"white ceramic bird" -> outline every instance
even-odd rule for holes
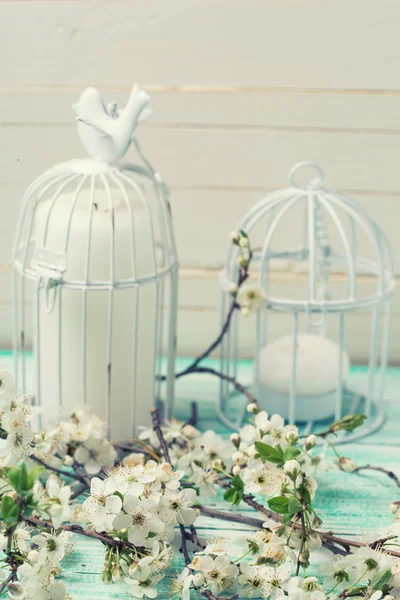
[[[117,110],[117,105],[114,101],[106,107],[98,90],[92,87],[87,88],[81,95],[78,102],[73,105],[78,125],[78,133],[83,144],[90,157],[95,160],[105,162],[109,164],[115,164],[119,162],[128,150],[137,123],[146,119],[152,113],[145,108],[150,99],[146,91],[135,83],[129,99],[124,109],[120,111]]]

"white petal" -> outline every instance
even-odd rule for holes
[[[122,508],[122,502],[120,497],[116,495],[113,495],[107,498],[105,506],[108,511],[114,513],[118,513]]]

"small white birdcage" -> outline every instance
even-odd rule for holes
[[[118,113],[115,103],[105,107],[98,91],[88,87],[75,106],[80,137],[91,158],[60,163],[46,172],[29,186],[24,196],[15,240],[13,270],[15,370],[19,386],[27,391],[27,362],[31,360],[29,349],[30,339],[33,353],[35,402],[42,407],[43,424],[54,422],[61,412],[85,405],[94,413],[108,420],[112,439],[127,439],[133,436],[138,426],[148,424],[151,406],[163,402],[166,416],[171,416],[174,385],[178,266],[168,191],[160,176],[143,156],[133,135],[136,124],[145,116],[149,98],[145,91],[135,86],[126,107]],[[122,159],[132,140],[144,165],[121,164]],[[162,359],[163,349],[167,360]]]
[[[221,346],[221,370],[224,375],[236,377],[239,345],[246,348],[254,363],[254,378],[251,390],[268,414],[279,413],[290,423],[303,423],[305,433],[311,432],[316,421],[329,423],[351,413],[364,413],[368,418],[365,425],[353,433],[342,436],[341,441],[355,439],[378,428],[383,420],[382,402],[388,354],[391,299],[395,286],[392,252],[386,236],[374,221],[356,201],[324,187],[322,170],[312,163],[304,162],[294,166],[288,175],[291,187],[265,195],[238,224],[237,231],[248,238],[253,251],[250,267],[249,283],[244,283],[237,296],[231,294],[239,278],[241,249],[238,243],[231,245],[222,275],[222,323],[232,302],[238,304],[246,290],[259,301],[254,303],[254,316],[243,318],[238,310],[234,311],[229,330]],[[355,391],[347,382],[350,362],[347,350],[356,345],[351,343],[351,322],[348,316],[356,312],[364,324],[368,370],[367,389]],[[218,407],[219,416],[225,424],[235,429],[239,428],[244,416],[245,404],[238,409],[239,399],[230,382],[222,379]],[[301,169],[314,171],[314,178],[305,185],[298,184]],[[286,272],[286,277],[276,277],[276,269]],[[253,284],[254,274],[258,282]]]

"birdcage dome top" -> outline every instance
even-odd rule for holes
[[[323,171],[319,166],[309,162],[302,162],[295,165],[289,172],[290,187],[270,193],[259,200],[238,223],[237,230],[248,235],[253,251],[251,269],[268,307],[278,310],[292,312],[333,312],[363,309],[379,303],[392,295],[395,285],[393,258],[389,242],[383,231],[360,203],[325,186]],[[227,290],[229,285],[237,281],[239,273],[240,246],[232,245],[229,250],[226,263],[221,278],[223,288]],[[276,277],[276,270],[285,272],[283,277]],[[311,178],[303,182],[311,170]]]
[[[60,163],[49,169],[30,185],[25,194],[14,247],[14,269],[33,280],[42,279],[45,285],[59,281],[64,287],[73,289],[86,288],[97,289],[124,288],[146,283],[165,275],[178,265],[167,190],[160,176],[149,167],[130,163],[110,164],[88,158]],[[92,264],[93,257],[99,244],[108,247],[107,267],[99,272]],[[77,253],[78,246],[81,253],[81,260],[78,264],[70,264],[69,255]]]

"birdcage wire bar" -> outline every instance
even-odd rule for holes
[[[384,418],[382,407],[390,331],[391,299],[395,289],[394,262],[390,245],[386,236],[361,205],[340,193],[325,188],[322,169],[313,163],[303,162],[294,166],[289,173],[290,187],[266,195],[251,208],[238,224],[236,230],[247,232],[251,241],[253,231],[263,226],[262,246],[253,250],[252,269],[256,271],[259,286],[267,306],[257,309],[254,321],[254,368],[253,389],[255,396],[260,396],[259,363],[261,347],[268,343],[270,335],[268,321],[277,313],[292,315],[292,326],[288,328],[293,336],[292,369],[287,422],[295,423],[298,406],[296,387],[297,337],[302,329],[329,338],[328,325],[334,326],[339,348],[339,356],[333,418],[338,419],[344,416],[344,401],[349,412],[364,411],[368,419],[365,425],[353,433],[339,436],[342,443],[357,439],[379,428]],[[347,315],[360,311],[369,311],[371,322],[368,355],[368,385],[365,393],[348,388],[344,378],[343,354],[346,349]],[[271,286],[271,260],[284,259],[295,263],[306,263],[307,292],[300,298],[277,296]],[[229,382],[221,380],[217,411],[222,423],[234,429],[239,429],[245,414],[245,407],[229,413],[228,407],[237,400],[237,394]],[[303,224],[301,245],[273,250],[273,242],[278,238],[284,222],[294,209],[301,210]],[[231,364],[237,364],[238,348],[240,341],[239,321],[245,321],[244,326],[249,328],[249,321],[240,317],[236,311],[231,324],[234,335],[227,335],[221,346],[220,365],[222,373],[230,374]],[[238,246],[230,245],[222,277],[221,321],[224,322],[232,299],[226,283],[237,282],[239,271],[237,263]],[[327,292],[331,277],[336,269],[343,273],[344,291],[335,298],[330,298]],[[313,169],[316,176],[308,183],[302,186],[296,182],[302,168]],[[360,290],[361,275],[367,275],[375,286],[372,292],[364,293]],[[362,236],[368,242],[372,256],[365,256],[358,250],[358,239]],[[310,420],[302,426],[305,432],[315,431],[316,422]],[[342,250],[331,244],[332,230],[341,244]],[[330,225],[331,231],[327,231],[326,222]]]
[[[154,326],[151,340],[154,372],[152,397],[162,402],[166,417],[170,418],[173,409],[178,281],[178,261],[167,189],[161,177],[146,160],[145,166],[128,164],[113,166],[87,159],[80,161],[71,161],[57,165],[46,172],[28,187],[23,199],[13,251],[13,336],[15,371],[18,384],[23,390],[27,389],[27,310],[31,311],[30,302],[34,304],[33,327],[35,334],[34,360],[35,370],[35,403],[40,407],[42,374],[45,365],[41,364],[41,332],[44,315],[58,311],[58,339],[54,341],[57,358],[57,383],[54,395],[61,411],[64,407],[63,388],[63,364],[67,358],[63,354],[63,306],[65,293],[74,293],[81,301],[81,347],[77,350],[80,354],[82,380],[79,400],[85,405],[88,401],[87,379],[88,369],[88,298],[94,292],[101,292],[107,295],[106,369],[104,375],[106,418],[110,421],[112,408],[111,390],[115,320],[115,294],[132,289],[132,315],[119,315],[120,319],[130,320],[133,330],[131,357],[132,381],[130,422],[131,436],[135,433],[136,413],[137,376],[140,365],[140,313],[142,290],[154,288]],[[105,196],[109,215],[109,256],[108,278],[97,279],[90,276],[93,245],[92,235],[97,195],[100,189]],[[86,248],[82,259],[83,267],[82,276],[68,278],[68,251],[77,207],[82,205],[81,191],[88,188],[88,199],[86,229]],[[127,211],[130,231],[129,254],[130,276],[119,277],[116,271],[116,246],[118,234],[114,221],[116,189]],[[72,189],[72,199],[66,223],[64,252],[52,253],[53,263],[46,262],[47,240],[51,229],[52,217],[63,197],[63,192]],[[137,262],[138,251],[135,238],[135,202],[141,205],[150,237],[149,241],[151,268],[143,273],[138,273]],[[43,243],[39,244],[35,227],[38,210],[45,202],[48,209],[43,232]],[[162,350],[165,341],[166,367],[163,363]],[[160,376],[165,368],[165,377]]]

